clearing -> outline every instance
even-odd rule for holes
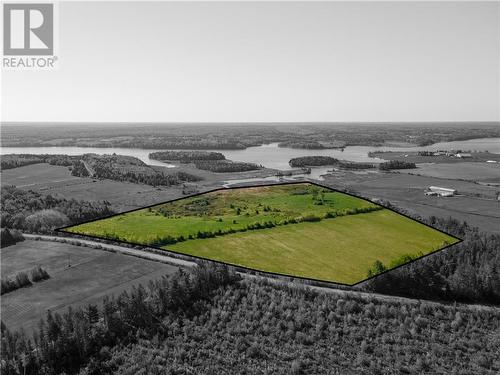
[[[435,251],[459,241],[453,237],[363,199],[310,183],[287,184],[216,190],[211,192],[158,205],[62,229],[67,232],[156,247],[184,254],[268,272],[352,285],[366,279],[370,267],[377,259],[387,266],[403,264],[402,257],[409,256],[415,258]]]

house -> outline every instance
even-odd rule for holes
[[[455,156],[459,158],[472,158],[472,155],[469,153],[457,153]]]
[[[423,194],[427,195],[445,197],[449,197],[454,195],[458,192],[454,189],[439,187],[434,186],[430,186],[426,192]]]

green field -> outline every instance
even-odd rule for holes
[[[173,251],[269,272],[348,284],[356,283],[367,277],[368,270],[377,259],[388,267],[398,264],[402,256],[418,257],[458,241],[452,237],[362,199],[307,183],[220,190],[151,207],[84,224],[66,228],[67,232],[100,237],[164,248]]]

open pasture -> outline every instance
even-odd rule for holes
[[[218,190],[62,229],[67,232],[157,247],[181,253],[263,271],[346,284],[354,284],[366,278],[370,268],[377,259],[387,266],[396,262],[404,256],[417,257],[439,249],[459,240],[363,199],[309,183],[262,186]]]
[[[237,233],[208,239],[198,239],[166,246],[167,249],[185,254],[208,258],[232,264],[280,274],[349,284],[353,284],[366,278],[368,270],[377,259],[386,265],[404,254],[425,254],[447,245],[449,241],[455,241],[449,236],[414,222],[386,209],[367,214],[351,215],[314,223],[304,223],[250,232]]]

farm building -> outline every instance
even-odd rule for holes
[[[461,158],[472,158],[472,155],[469,153],[458,153],[457,152],[456,157]]]
[[[444,197],[447,197],[455,195],[458,192],[454,189],[447,188],[432,186],[431,185],[425,193],[425,195],[432,195]]]

